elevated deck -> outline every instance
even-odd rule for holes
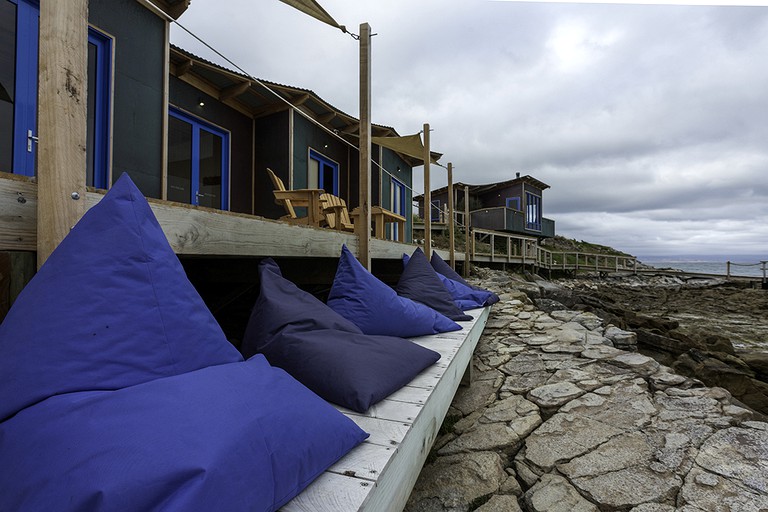
[[[219,256],[288,257],[338,257],[342,243],[346,244],[354,254],[358,252],[358,239],[354,234],[306,226],[299,226],[251,215],[234,213],[149,198],[150,204],[172,248],[180,255]],[[23,251],[37,251],[37,184],[29,178],[0,172],[0,250]],[[371,258],[376,259],[400,259],[403,253],[413,251],[413,245],[374,238],[370,242]],[[102,191],[89,191],[84,199],[87,209],[96,204],[104,196]]]
[[[473,353],[488,319],[490,307],[469,311],[474,317],[473,321],[461,322],[462,331],[412,338],[415,343],[439,352],[442,358],[419,375],[409,384],[374,406],[364,416],[342,408],[340,410],[370,434],[369,438],[334,465],[281,510],[288,512],[401,511],[405,505],[463,376],[470,366]]]

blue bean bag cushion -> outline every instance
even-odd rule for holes
[[[458,276],[433,250],[431,263],[438,277],[451,296],[456,306],[463,311],[487,306],[499,301],[498,296],[492,292],[479,288],[473,287],[467,283],[462,278],[461,282],[450,279],[443,274],[439,272],[434,263],[435,258],[446,267],[448,271]],[[405,268],[410,258],[407,254],[403,254],[402,260]]]
[[[273,511],[281,507],[333,463],[368,436],[359,427],[282,370],[270,367],[262,355],[248,361],[215,366],[114,391],[77,392],[55,396],[19,412],[15,417],[0,424],[0,510],[7,511],[202,511]]]
[[[357,326],[334,311],[321,301],[276,273],[274,263],[268,259],[259,266],[260,294],[255,304],[243,338],[242,350],[246,356],[261,352],[273,366],[281,367],[324,399],[358,412],[362,412],[411,381],[417,374],[437,361],[440,356],[435,352],[398,337],[365,335]]]
[[[124,175],[106,196],[83,217],[23,291],[0,328],[0,511],[74,510],[271,511],[278,508],[367,435],[352,422],[282,371],[269,366],[262,356],[246,362],[230,344],[185,275],[143,196]]]
[[[460,330],[461,326],[441,314],[422,304],[400,296],[390,287],[366,270],[344,245],[327,303],[330,308],[359,327],[364,334],[385,335],[403,337],[411,337]]]
[[[430,263],[433,268],[439,275],[479,292],[488,294],[485,300],[483,301],[482,306],[489,306],[499,301],[498,295],[488,290],[474,286],[468,283],[457,273],[434,251],[433,252],[430,261]],[[479,296],[475,298],[479,301]]]
[[[84,215],[21,293],[0,327],[0,420],[49,396],[84,390],[112,390],[217,364],[241,361],[241,356],[228,340],[187,277],[144,197],[125,173],[101,201]]]
[[[470,321],[473,317],[464,313],[454,302],[449,292],[443,285],[421,249],[417,248],[407,262],[396,287],[398,295],[406,297],[426,305],[455,321]]]

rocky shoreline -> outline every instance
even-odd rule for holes
[[[768,511],[768,424],[721,387],[706,387],[700,379],[683,375],[637,351],[638,333],[608,323],[586,307],[570,307],[546,294],[540,282],[532,284],[503,272],[483,271],[479,283],[500,293],[501,302],[494,307],[473,359],[475,376],[472,384],[459,390],[405,510],[413,512],[462,511],[496,512],[617,511],[649,512]]]

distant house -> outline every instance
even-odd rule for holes
[[[543,217],[543,191],[550,186],[528,175],[522,176],[518,172],[516,178],[502,182],[480,185],[473,185],[458,183],[454,185],[454,204],[459,216],[463,220],[464,204],[464,188],[469,186],[470,227],[510,232],[547,238],[555,236],[555,224],[553,220]],[[430,217],[433,222],[444,222],[447,210],[448,194],[447,186],[431,191],[431,200]],[[418,204],[420,218],[424,218],[425,212],[423,194],[413,198]]]

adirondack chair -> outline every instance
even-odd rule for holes
[[[329,227],[336,230],[354,232],[354,224],[351,219],[346,203],[343,199],[328,193],[322,193],[320,199],[324,214]]]
[[[279,219],[293,223],[321,227],[327,225],[327,220],[322,208],[320,197],[324,192],[322,189],[306,189],[286,190],[284,183],[271,169],[267,168],[267,172],[273,185],[273,192],[275,199],[275,203],[284,207],[287,214]],[[298,207],[304,207],[307,211],[307,215],[303,217],[299,217],[294,209]]]

